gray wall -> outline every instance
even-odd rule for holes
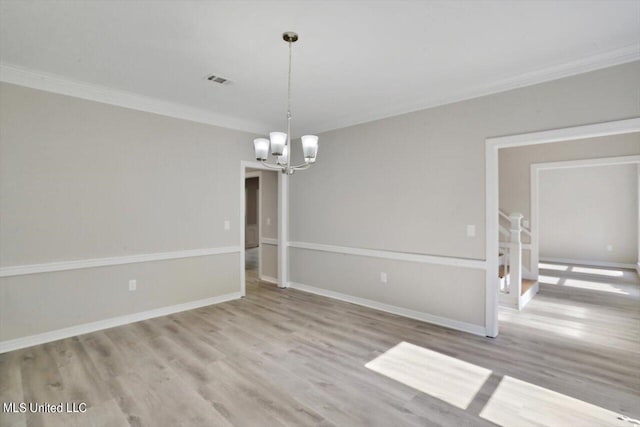
[[[239,245],[240,161],[252,159],[251,134],[156,115],[6,84],[0,86],[0,267]],[[229,254],[12,277],[0,279],[0,341],[112,317],[239,291],[239,254]],[[138,279],[138,291],[128,292],[128,279]],[[231,221],[231,230],[224,230],[224,220]]]
[[[319,159],[314,167],[293,177],[291,181],[291,240],[305,242],[485,260],[485,138],[621,119],[640,116],[640,63],[636,62],[555,81],[324,133],[320,135]],[[317,258],[309,250],[292,248],[291,280],[305,284],[408,308],[419,304],[421,311],[479,325],[484,325],[485,284],[484,275],[471,273],[466,268],[431,265],[418,272],[411,263],[385,260],[345,262],[345,255],[330,253],[322,255],[322,268],[316,268]],[[398,271],[383,287],[379,282],[379,272],[392,268]],[[466,224],[476,224],[477,235],[473,238],[466,237]],[[413,286],[405,287],[402,279],[413,271]],[[335,276],[332,271],[339,268],[342,276]],[[472,298],[474,302],[460,302],[465,298]]]
[[[261,209],[262,221],[261,238],[277,239],[278,235],[278,172],[261,171],[261,190],[260,194],[261,200]],[[262,242],[260,248],[262,275],[271,278],[278,279],[278,262],[277,245],[274,245]]]
[[[508,148],[499,150],[499,174],[500,208],[507,213],[516,212],[521,212],[525,219],[530,219],[530,164],[561,161],[624,156],[640,154],[640,133],[633,133],[624,135],[619,135],[539,145]]]
[[[544,170],[540,172],[539,185],[540,257],[573,259],[606,263],[619,263],[635,265],[638,258],[638,211],[637,164],[624,165],[588,167],[566,169]],[[607,250],[607,245],[612,245],[612,251]]]

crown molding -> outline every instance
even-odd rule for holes
[[[472,88],[465,89],[434,101],[427,102],[419,101],[395,105],[390,112],[378,114],[367,112],[357,117],[353,115],[344,117],[339,120],[320,123],[313,132],[321,133],[393,117],[463,101],[468,100],[547,82],[640,60],[640,45],[629,45],[624,47],[559,64],[551,65],[540,69]]]
[[[65,77],[6,63],[0,63],[0,81],[7,83],[93,101],[107,104],[161,115],[221,127],[255,133],[266,133],[270,128],[265,124],[243,119],[236,118],[183,104],[172,102],[82,81],[70,79]]]
[[[181,119],[201,123],[260,134],[268,133],[271,128],[268,124],[228,116],[199,108],[76,80],[7,63],[0,63],[0,81],[46,91]],[[321,123],[312,132],[320,133],[401,115],[516,89],[640,60],[640,45],[630,45],[621,48],[562,63],[553,65],[488,84],[466,89],[429,102],[419,101],[395,104],[389,111],[378,113],[371,111],[349,116],[343,116],[338,120]]]

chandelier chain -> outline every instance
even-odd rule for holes
[[[286,173],[289,173],[291,166],[292,149],[291,142],[291,85],[292,63],[292,41],[288,40],[289,50],[288,79],[288,86],[287,93],[288,91],[287,110],[287,147],[288,152],[287,159]]]

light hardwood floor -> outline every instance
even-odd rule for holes
[[[634,425],[622,420],[598,421],[589,410],[601,408],[636,418],[640,417],[640,312],[637,275],[627,271],[623,277],[606,278],[616,293],[567,286],[567,279],[602,282],[603,276],[556,270],[540,270],[545,277],[540,292],[521,313],[505,310],[501,314],[501,335],[495,339],[479,337],[294,290],[278,290],[275,286],[257,282],[255,272],[248,272],[248,296],[244,299],[145,321],[0,355],[0,399],[4,402],[86,402],[90,408],[86,414],[1,414],[1,426],[84,426],[88,425],[137,426],[304,426],[477,426],[500,425],[549,425],[545,420],[566,420],[566,426],[603,425]],[[386,367],[402,367],[402,372],[385,371]]]

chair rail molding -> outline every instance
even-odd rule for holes
[[[412,262],[443,265],[481,269],[485,269],[486,264],[484,260],[433,255],[392,251],[339,246],[314,243],[289,241],[289,247],[318,251],[344,254],[367,257],[382,258],[386,259]]]
[[[236,253],[242,252],[240,246],[228,246],[177,251],[152,253],[120,256],[55,262],[12,266],[8,266],[0,268],[0,277],[7,277],[31,274],[45,273],[70,270],[91,268],[136,263],[157,261],[214,255]]]

